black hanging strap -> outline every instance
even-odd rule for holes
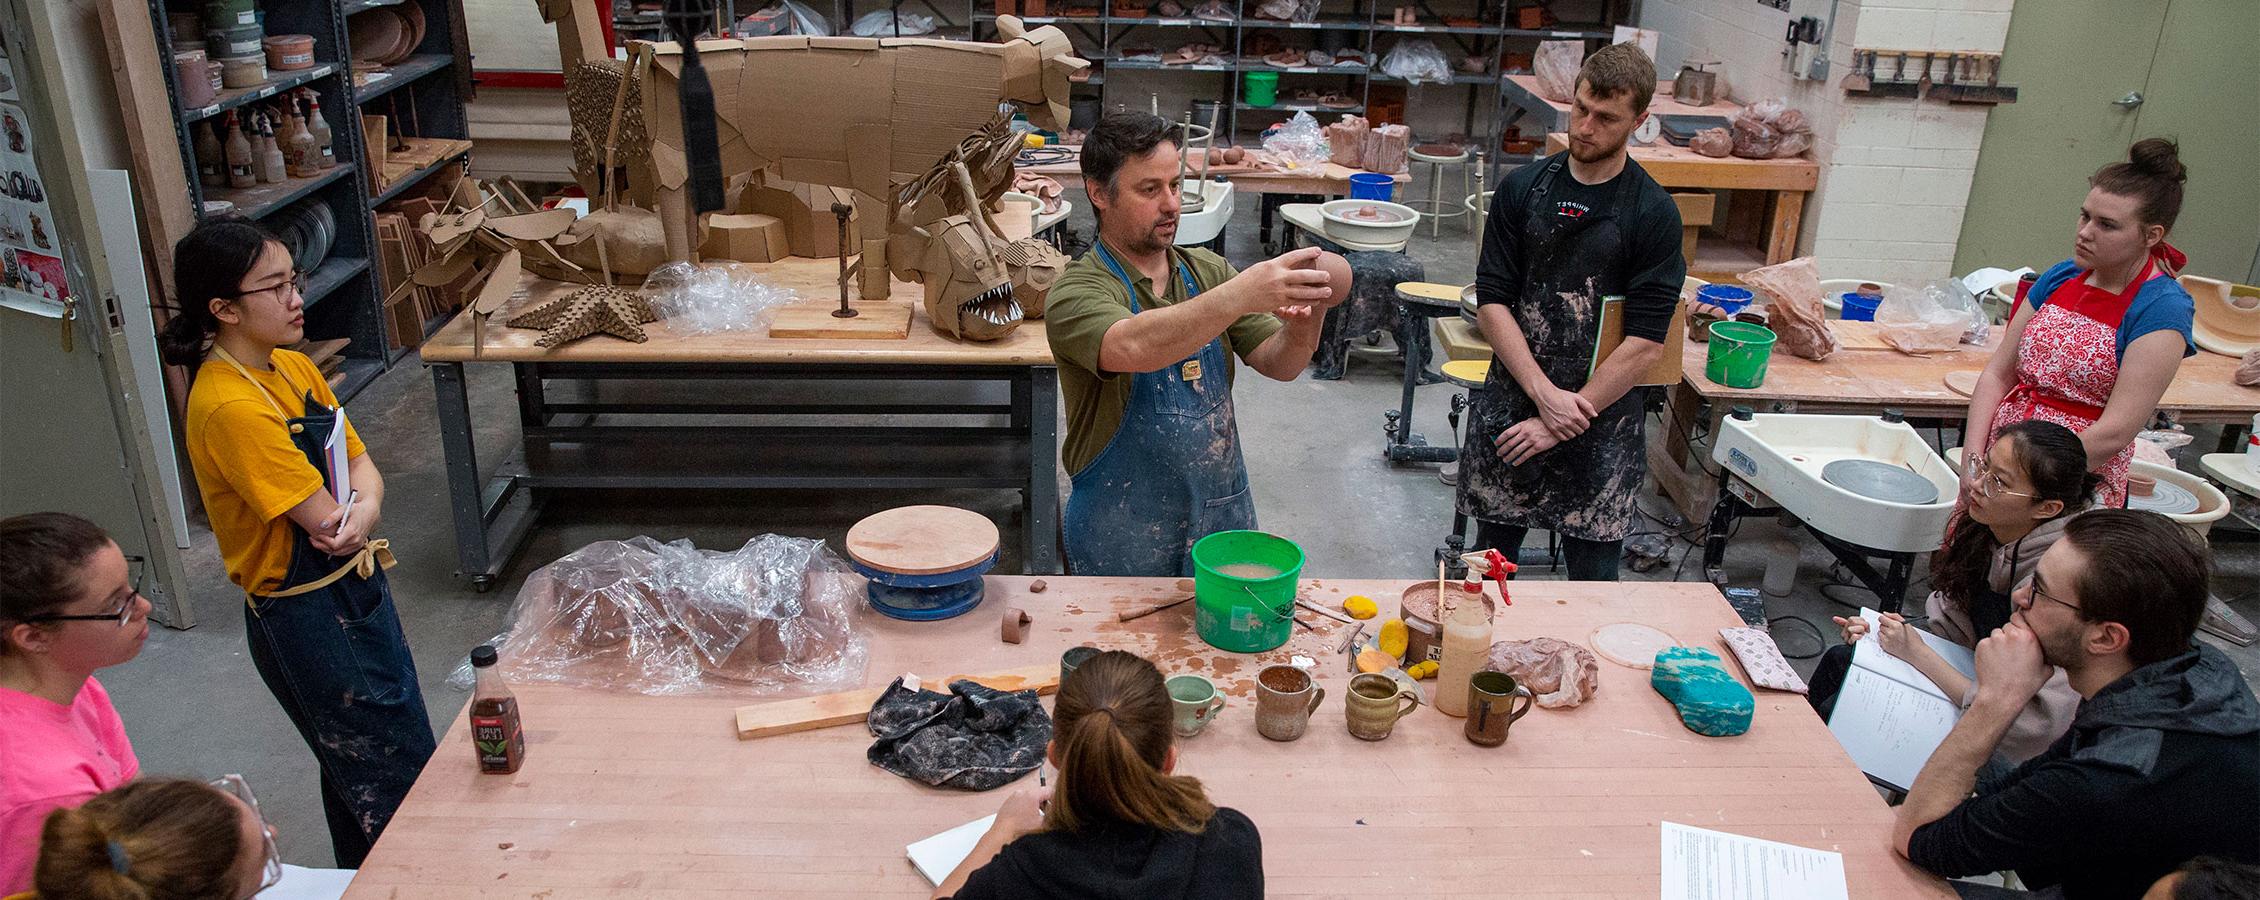
[[[700,61],[696,42],[715,12],[713,0],[666,0],[663,16],[670,32],[683,49],[683,65],[679,86],[679,95],[690,196],[694,212],[703,213],[721,209],[725,203],[716,127],[716,109],[712,87]]]

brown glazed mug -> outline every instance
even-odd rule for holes
[[[1421,696],[1417,691],[1406,688],[1387,675],[1376,673],[1365,673],[1353,677],[1346,700],[1346,720],[1349,733],[1360,740],[1379,741],[1389,737],[1397,720],[1411,713],[1421,705]]]
[[[1257,729],[1262,736],[1277,741],[1294,741],[1304,734],[1310,716],[1324,700],[1325,692],[1305,670],[1289,665],[1270,665],[1258,672]]]
[[[1467,712],[1464,734],[1469,741],[1481,746],[1499,746],[1507,740],[1512,723],[1528,713],[1534,701],[1533,693],[1525,686],[1519,685],[1511,675],[1493,669],[1476,672],[1470,679]],[[1519,697],[1519,705],[1514,702]]]

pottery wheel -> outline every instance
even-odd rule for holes
[[[2147,511],[2169,515],[2195,513],[2199,507],[2199,501],[2196,495],[2183,486],[2159,477],[2151,494],[2147,496],[2129,496],[2127,502],[2128,509]]]
[[[1646,624],[1626,622],[1598,626],[1590,635],[1589,642],[1593,650],[1603,658],[1620,665],[1638,669],[1652,669],[1656,653],[1679,644],[1669,634]]]
[[[1920,505],[1936,502],[1939,492],[1937,486],[1928,479],[1908,469],[1874,460],[1846,459],[1827,463],[1822,470],[1822,478],[1826,482],[1865,498],[1889,502]]]
[[[925,505],[895,508],[866,517],[850,529],[844,546],[850,557],[868,568],[904,575],[938,575],[965,570],[990,559],[999,551],[999,528],[988,518],[972,511],[946,506]]]

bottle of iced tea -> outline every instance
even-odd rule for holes
[[[473,651],[470,658],[476,678],[469,714],[473,740],[482,773],[508,774],[517,772],[523,763],[525,748],[519,712],[515,698],[495,667],[498,657],[493,645],[481,645]]]

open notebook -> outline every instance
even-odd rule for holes
[[[1910,664],[1885,652],[1875,636],[1880,613],[1864,607],[1859,613],[1869,624],[1868,634],[1855,644],[1853,661],[1829,722],[1829,728],[1865,775],[1895,790],[1906,791],[1930,756],[1957,722],[1962,712],[1957,698],[1950,698]],[[1973,651],[1917,628],[1914,632],[1953,667],[1975,679]]]

